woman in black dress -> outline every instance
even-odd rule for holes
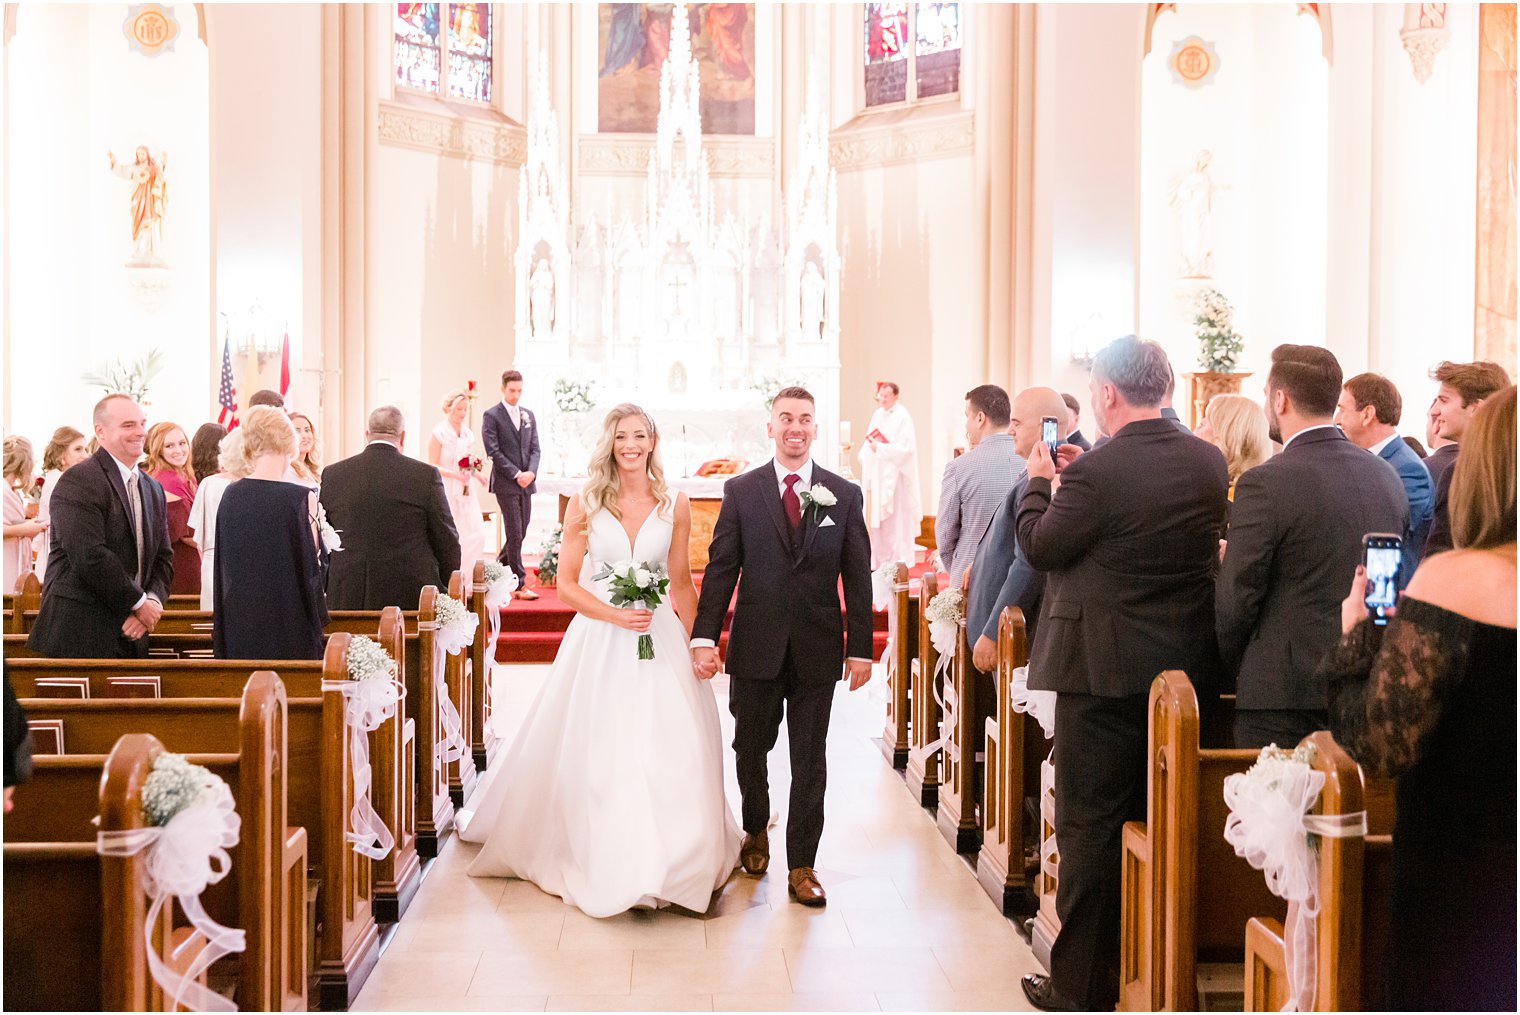
[[[242,450],[252,469],[246,478],[226,488],[217,514],[213,610],[213,645],[218,658],[249,659],[321,659],[324,648],[323,629],[327,616],[318,559],[315,496],[307,487],[282,481],[298,447],[295,431],[282,410],[267,406],[252,407],[243,428]]]
[[[1408,1010],[1516,1010],[1516,960],[1516,389],[1512,386],[1487,400],[1461,444],[1448,498],[1455,549],[1428,557],[1417,569],[1388,627],[1371,626],[1363,601],[1367,577],[1360,567],[1343,608],[1343,641],[1327,662],[1332,734],[1370,775],[1397,776],[1387,993],[1381,1005]]]

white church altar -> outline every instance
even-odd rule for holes
[[[701,125],[699,76],[683,4],[676,7],[668,56],[661,69],[659,110],[640,207],[573,208],[543,58],[532,75],[525,164],[520,169],[518,235],[514,256],[516,367],[540,393],[571,385],[586,398],[536,402],[549,441],[541,471],[581,475],[606,410],[622,402],[640,403],[656,418],[667,476],[692,476],[703,461],[737,457],[752,464],[769,456],[765,426],[770,398],[781,386],[803,383],[816,397],[820,462],[839,465],[840,289],[836,181],[829,159],[829,126],[818,77],[813,75],[798,133],[795,165],[779,225],[744,201],[722,200],[716,192]],[[572,402],[588,400],[590,411],[570,411]]]

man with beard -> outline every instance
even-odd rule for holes
[[[1327,688],[1318,665],[1340,639],[1340,606],[1349,576],[1361,562],[1364,534],[1405,532],[1411,508],[1397,473],[1387,461],[1361,451],[1332,423],[1343,380],[1335,355],[1317,346],[1282,345],[1275,349],[1264,395],[1272,439],[1284,441],[1284,451],[1243,474],[1237,482],[1216,598],[1216,631],[1226,671],[1236,673],[1235,739],[1237,748],[1296,745],[1305,735],[1328,726]]]

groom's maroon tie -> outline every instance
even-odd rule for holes
[[[782,496],[782,500],[784,509],[792,535],[795,537],[802,521],[800,500],[796,490],[796,485],[801,479],[799,474],[794,473],[786,476],[784,482],[786,488]]]

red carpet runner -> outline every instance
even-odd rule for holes
[[[537,601],[513,600],[502,611],[502,623],[496,651],[496,661],[508,663],[542,663],[554,660],[561,638],[575,612],[560,602],[556,589],[540,587],[534,577],[529,585],[542,596]],[[874,657],[879,658],[885,646],[887,618],[886,612],[873,612],[874,630]],[[913,569],[914,578],[925,571],[926,566]]]

